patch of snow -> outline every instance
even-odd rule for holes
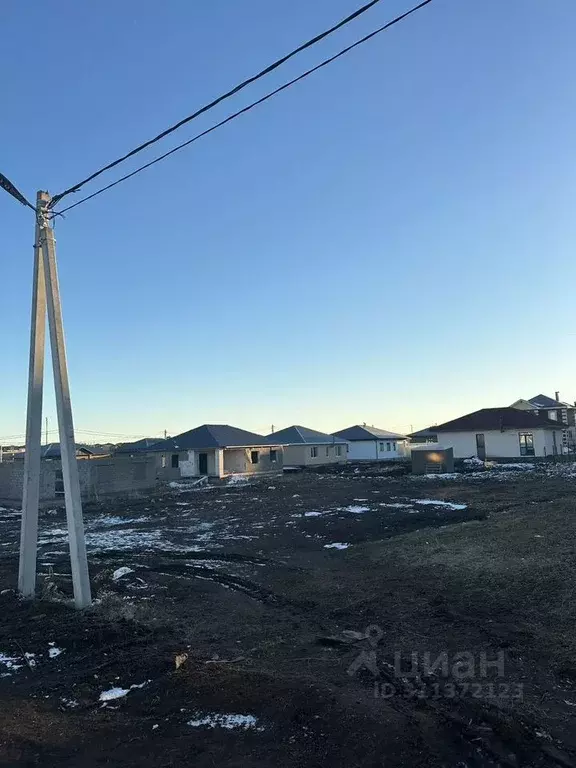
[[[118,687],[114,687],[108,690],[101,693],[98,700],[105,702],[117,699],[126,696],[131,690],[136,689],[140,689],[144,687],[149,681],[145,681],[140,684],[132,684],[129,688],[125,689]]]
[[[114,687],[110,689],[101,693],[99,697],[99,700],[104,702],[114,700],[126,696],[129,692],[130,689],[125,689],[117,687]]]
[[[484,461],[480,459],[477,457],[469,457],[471,458],[464,459],[463,462],[464,464],[472,466],[484,466]]]
[[[268,490],[275,490],[276,488],[276,486],[268,486]]]
[[[467,504],[460,504],[448,502],[442,500],[426,499],[415,499],[411,500],[416,504],[421,505],[441,506],[455,510],[462,510],[467,508]]]
[[[3,665],[7,670],[11,671],[2,675],[2,676],[6,676],[12,672],[22,668],[23,664],[18,662],[22,661],[21,657],[12,657],[7,655],[0,652],[0,665]]]
[[[354,498],[353,501],[360,502],[366,502],[369,500],[365,498]]]
[[[54,643],[50,643],[51,646],[48,651],[49,658],[53,659],[57,657],[63,653],[63,649],[61,649],[57,647],[55,647]]]
[[[101,525],[106,526],[116,526],[126,524],[130,524],[149,521],[153,519],[148,516],[133,518],[117,516],[105,516],[90,522],[88,527],[91,528]]]
[[[396,508],[401,509],[412,509],[413,505],[411,504],[399,503],[379,503],[378,505],[382,507]]]
[[[131,573],[134,573],[134,569],[127,567],[126,565],[115,570],[112,575],[112,581],[116,581],[125,576]]]
[[[346,507],[340,508],[341,511],[347,511],[356,514],[361,514],[371,510],[367,507],[358,505],[351,505]]]
[[[535,465],[531,463],[486,463],[485,467],[486,466],[494,470],[508,471],[511,470],[528,471],[532,471],[535,469]]]
[[[212,728],[220,727],[227,729],[235,729],[239,728],[245,730],[256,728],[258,730],[263,730],[262,726],[257,727],[257,718],[252,715],[232,714],[222,715],[224,714],[207,714],[203,716],[196,715],[196,719],[188,721],[188,725],[194,727],[200,727],[204,726]]]
[[[322,513],[317,511],[310,511],[304,513],[304,517],[317,517],[322,515]]]
[[[192,482],[186,483],[180,483],[173,481],[169,482],[168,486],[173,489],[181,492],[184,491],[198,490],[202,486],[206,487],[210,487],[207,475],[199,478]]]
[[[343,550],[349,548],[350,544],[348,543],[335,542],[335,543],[328,544],[324,545],[324,548],[331,549]]]
[[[228,486],[235,485],[246,485],[250,483],[247,477],[243,475],[236,474],[230,476],[227,483]]]
[[[483,473],[472,473],[467,475],[463,475],[459,473],[434,473],[422,475],[411,475],[410,478],[415,481],[438,480],[453,480],[461,478],[465,479],[471,476],[471,474],[480,474],[484,475],[488,473],[481,472]]]
[[[300,498],[300,494],[293,494],[292,498]]]
[[[69,699],[65,697],[61,697],[61,702],[66,706],[70,708],[74,708],[78,706],[78,701],[74,699]]]

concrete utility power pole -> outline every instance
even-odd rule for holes
[[[75,440],[57,271],[54,232],[50,222],[48,205],[51,199],[49,193],[40,191],[37,195],[35,240],[34,247],[34,276],[32,302],[25,462],[19,572],[19,589],[24,597],[35,596],[39,496],[41,460],[42,409],[46,312],[48,320],[56,400],[64,490],[70,549],[71,567],[75,604],[80,609],[91,604],[90,586],[85,541]]]

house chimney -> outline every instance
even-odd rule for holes
[[[556,391],[555,394],[555,400],[558,401],[559,401],[559,391]]]

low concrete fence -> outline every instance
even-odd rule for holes
[[[147,456],[116,456],[111,457],[77,460],[78,465],[82,499],[88,501],[114,496],[126,496],[153,489],[156,484],[156,475],[154,458]],[[21,505],[22,500],[22,492],[24,476],[24,461],[20,459],[0,464],[0,500],[4,503]],[[40,504],[64,503],[64,498],[61,461],[48,459],[42,461],[40,479]]]

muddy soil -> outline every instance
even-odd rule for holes
[[[365,469],[332,473],[307,473],[217,487],[167,488],[151,497],[89,505],[84,512],[95,606],[81,613],[70,607],[71,586],[63,510],[45,510],[40,519],[38,602],[21,602],[16,595],[19,516],[16,510],[0,509],[0,765],[37,766],[297,766],[307,768],[365,766],[576,766],[576,675],[574,625],[576,618],[576,565],[575,478],[567,472],[510,472],[422,480]]]

